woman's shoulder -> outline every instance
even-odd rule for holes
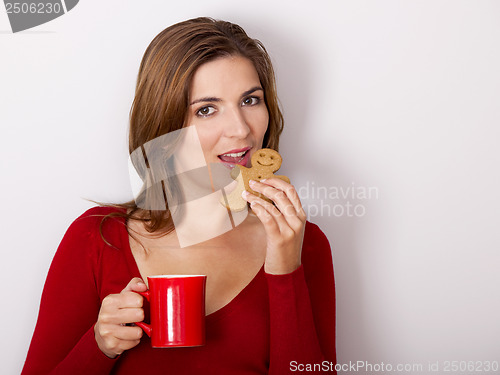
[[[92,226],[96,224],[101,222],[103,218],[111,214],[119,214],[119,215],[126,212],[125,209],[120,208],[111,206],[95,206],[88,209],[82,214],[74,220],[73,224],[85,226]]]
[[[58,247],[53,259],[51,266],[51,272],[55,274],[74,274],[83,277],[92,277],[97,279],[105,269],[109,269],[110,265],[115,268],[123,256],[123,252],[115,250],[122,248],[124,243],[124,235],[126,228],[123,221],[120,223],[117,219],[113,218],[104,221],[104,225],[100,225],[102,221],[108,214],[121,211],[111,207],[92,207],[84,212],[73,221],[67,229]]]
[[[74,237],[87,240],[85,241],[98,240],[101,236],[98,234],[103,233],[116,232],[118,228],[123,227],[123,215],[126,211],[120,208],[109,206],[96,206],[88,209],[74,220],[70,225],[66,232],[65,237]]]
[[[95,206],[88,209],[81,215],[80,215],[78,219],[83,218],[101,216],[101,217],[111,213],[120,212],[125,212],[125,209],[119,207],[111,206]]]
[[[327,237],[317,224],[311,223],[313,222],[306,221],[305,231],[304,236],[304,244],[311,245],[318,245],[329,246],[329,242]]]
[[[303,243],[302,255],[302,259],[303,263],[313,263],[322,262],[328,260],[330,263],[332,258],[330,243],[325,233],[321,230],[319,226],[308,221],[307,220],[306,224]]]

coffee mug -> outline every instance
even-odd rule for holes
[[[150,289],[145,292],[138,292],[150,302],[150,324],[139,322],[135,324],[143,329],[146,334],[151,338],[151,344],[153,348],[179,347],[200,346],[205,344],[205,301],[206,275],[160,275],[147,277]]]

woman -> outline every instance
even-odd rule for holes
[[[252,188],[271,199],[274,205],[252,194],[244,195],[250,206],[249,214],[231,230],[190,246],[181,246],[170,201],[166,199],[163,210],[149,204],[153,201],[144,198],[155,189],[144,188],[137,199],[125,204],[94,207],[75,220],[66,233],[53,260],[45,285],[37,324],[22,374],[285,374],[308,368],[335,371],[335,301],[332,262],[328,240],[318,227],[308,222],[294,187],[278,178],[253,183]],[[207,165],[250,165],[250,158],[259,149],[265,147],[277,150],[283,122],[277,99],[273,69],[269,57],[260,42],[252,39],[237,25],[207,18],[197,18],[174,25],[161,32],[150,44],[140,66],[130,125],[130,154],[161,136],[183,129],[195,129]],[[165,349],[153,349],[141,329],[133,324],[149,316],[148,305],[138,293],[146,290],[145,277],[157,274],[206,274],[206,344],[200,347]],[[173,185],[162,183],[166,196],[176,189]],[[210,217],[206,224],[220,219]]]

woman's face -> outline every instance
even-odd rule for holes
[[[269,120],[269,115],[264,99],[264,92],[259,79],[257,71],[250,60],[239,56],[231,56],[217,59],[201,65],[194,74],[190,89],[187,126],[195,125],[204,154],[207,163],[222,163],[229,168],[233,168],[235,164],[250,166],[250,159],[254,152],[262,147],[263,139],[267,129]]]

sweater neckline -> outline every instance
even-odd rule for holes
[[[205,316],[207,322],[217,321],[233,313],[241,303],[245,301],[245,297],[252,291],[259,280],[265,277],[264,265],[263,264],[256,274],[244,288],[232,299],[226,304],[217,310]],[[125,218],[121,218],[123,221],[123,226],[120,225],[121,231],[121,238],[125,252],[126,258],[132,277],[137,277],[142,278],[141,274],[136,261],[132,253],[129,236],[126,223]]]

